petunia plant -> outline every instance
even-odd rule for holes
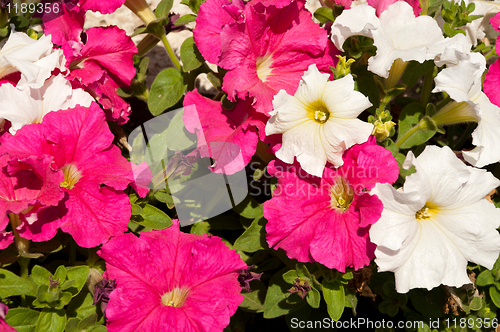
[[[496,48],[500,29],[500,5],[495,1],[471,0],[354,0],[185,0],[174,5],[174,1],[118,0],[72,0],[40,1],[0,0],[0,331],[47,332],[125,332],[203,332],[361,330],[390,331],[498,331],[500,306],[500,133],[499,61]],[[119,8],[134,14],[144,23],[130,35],[117,26],[95,27],[86,25],[87,11],[109,15]],[[151,78],[149,50],[160,47],[171,64]],[[180,47],[175,50],[168,40],[179,31],[189,32]],[[179,16],[176,6],[184,6],[189,13]]]

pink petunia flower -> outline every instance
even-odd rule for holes
[[[78,0],[79,5],[84,11],[90,10],[94,12],[98,11],[102,14],[110,14],[114,12],[125,3],[125,0],[108,0],[104,1],[100,0]]]
[[[1,303],[0,304],[0,332],[15,332],[16,330],[10,326],[5,322],[5,318],[8,311],[8,307],[5,304]]]
[[[139,331],[144,332],[171,331],[198,332],[220,332],[229,324],[230,316],[234,314],[244,297],[240,293],[242,288],[238,280],[239,271],[248,267],[236,252],[228,248],[219,238],[208,235],[187,234],[180,231],[178,221],[174,219],[174,225],[164,230],[149,232],[142,232],[139,238],[130,233],[122,235],[105,244],[98,253],[106,262],[105,279],[116,280],[116,288],[110,295],[106,311],[108,331],[113,332]]]
[[[249,162],[256,151],[258,141],[265,139],[265,123],[268,117],[257,112],[250,104],[250,99],[240,100],[232,110],[226,110],[222,107],[220,102],[211,100],[200,95],[197,91],[187,92],[184,102],[185,109],[183,117],[186,129],[191,132],[197,132],[198,144],[202,157],[211,157],[216,161],[213,171],[219,173],[232,174],[244,168]]]
[[[105,242],[112,236],[116,236],[126,231],[131,212],[128,196],[122,191],[135,181],[131,165],[121,154],[120,149],[112,144],[114,137],[106,123],[104,114],[95,102],[88,108],[78,106],[68,110],[48,113],[40,124],[33,124],[22,127],[15,135],[7,138],[0,147],[0,153],[8,153],[14,156],[35,156],[39,159],[49,155],[52,159],[51,168],[62,171],[64,178],[58,185],[65,194],[65,198],[59,206],[47,211],[48,207],[41,207],[36,214],[30,215],[26,221],[44,223],[58,217],[62,220],[61,229],[73,236],[78,245],[85,247],[93,247]]]
[[[266,115],[272,110],[272,98],[279,90],[284,89],[291,94],[295,92],[303,74],[311,64],[315,63],[322,72],[330,72],[329,67],[335,65],[331,55],[337,51],[328,40],[326,31],[313,22],[310,12],[304,8],[304,1],[294,1],[281,9],[268,3],[252,2],[247,4],[237,13],[242,16],[233,23],[224,25],[221,30],[220,37],[221,53],[217,64],[228,71],[224,76],[223,89],[231,100],[250,98],[254,98],[253,105],[256,110]],[[198,25],[198,29],[203,30],[203,25]],[[218,4],[212,1],[213,7]]]
[[[485,77],[483,84],[483,88],[484,92],[491,102],[496,105],[500,107],[500,60],[497,59],[494,63],[489,66],[488,71]],[[493,17],[489,21],[495,30],[500,31],[500,13],[498,13]],[[499,46],[496,46],[496,52],[500,52]],[[500,42],[500,36],[497,40],[496,45]]]
[[[83,31],[84,17],[84,11],[74,6],[71,11],[62,5],[62,9],[65,13],[57,17],[44,16],[44,27],[46,35],[51,35],[54,43],[61,46],[66,60],[66,65],[70,71],[67,77],[75,88],[82,88],[95,97],[107,112],[108,118],[122,124],[128,121],[128,117],[131,111],[130,106],[117,94],[116,89],[129,87],[132,79],[135,75],[135,69],[133,65],[133,55],[137,53],[137,49],[134,43],[123,30],[115,26],[103,27],[96,27]]]
[[[379,219],[383,208],[381,201],[375,196],[368,193],[377,183],[392,183],[397,179],[399,171],[396,160],[389,151],[377,145],[373,136],[368,142],[354,146],[345,152],[343,166],[338,168],[326,167],[322,179],[308,174],[296,165],[289,165],[276,161],[269,163],[268,172],[279,179],[271,200],[264,203],[264,215],[268,221],[266,228],[268,245],[274,249],[283,248],[289,257],[304,262],[318,262],[328,267],[344,272],[346,267],[361,268],[369,264],[374,255],[375,245],[370,241],[368,233],[370,226]]]
[[[55,206],[63,199],[64,193],[60,190],[59,185],[64,178],[63,172],[52,168],[53,157],[45,155],[39,157],[35,156],[14,156],[6,154],[0,156],[0,214],[1,218],[0,223],[0,249],[4,249],[13,242],[13,235],[5,230],[9,222],[8,214],[13,213],[17,214],[28,213],[28,209],[35,209],[39,206],[43,205],[48,206]],[[22,237],[38,241],[46,241],[52,238],[61,224],[61,220],[52,220],[43,224],[27,222],[25,225],[21,225],[17,230]]]

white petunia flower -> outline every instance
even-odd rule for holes
[[[328,81],[330,75],[320,73],[313,63],[305,73],[294,96],[288,95],[285,90],[280,90],[273,100],[273,110],[265,129],[267,135],[282,134],[282,145],[275,155],[285,163],[293,163],[295,156],[303,169],[310,174],[321,177],[326,163],[330,161],[335,167],[343,164],[342,155],[344,151],[353,145],[366,142],[373,129],[373,125],[362,121],[356,118],[361,112],[372,105],[364,95],[354,90],[354,81],[350,74],[342,78],[332,81]]]
[[[348,10],[344,10],[332,25],[332,39],[336,47],[341,50],[346,39],[355,35],[361,35],[373,38],[377,50],[376,55],[368,59],[368,70],[387,79],[393,62],[397,59],[404,61],[416,60],[421,63],[427,60],[433,59],[447,47],[456,41],[451,38],[444,38],[442,32],[437,23],[432,17],[423,15],[415,17],[412,7],[404,1],[398,1],[387,8],[378,18],[375,13],[375,9],[367,4],[357,6]]]
[[[50,76],[55,67],[64,71],[64,58],[63,51],[59,49],[55,50],[51,41],[51,36],[43,36],[38,40],[33,39],[24,33],[13,30],[4,46],[0,50],[0,78],[4,77],[12,73],[19,71],[26,79],[28,84],[33,88],[41,87]]]
[[[370,239],[377,245],[375,261],[381,271],[391,271],[395,272],[396,290],[401,293],[405,293],[414,288],[424,288],[431,289],[441,284],[457,287],[470,283],[466,270],[468,260],[491,269],[497,258],[500,251],[500,235],[496,229],[500,226],[500,210],[484,198],[492,189],[500,185],[500,181],[487,171],[467,166],[457,158],[449,147],[428,146],[417,159],[410,151],[404,165],[405,169],[414,164],[417,172],[407,177],[403,188],[396,190],[389,184],[377,184],[370,194],[375,194],[383,203],[384,207],[380,220],[370,228]]]
[[[432,117],[436,123],[440,125],[470,121],[475,121],[479,124],[472,134],[473,139],[472,143],[477,147],[472,150],[463,152],[464,159],[474,166],[482,167],[500,160],[500,129],[500,108],[490,102],[488,98],[481,90],[481,77],[486,68],[486,60],[480,53],[463,53],[456,51],[457,65],[447,63],[447,68],[443,69],[435,78],[436,85],[432,92],[446,92],[456,101],[449,104]]]
[[[31,88],[23,76],[15,88],[12,84],[1,84],[0,89],[0,118],[9,120],[11,123],[10,133],[15,134],[23,125],[34,123],[39,123],[48,112],[68,109],[77,106],[75,105],[89,106],[94,99],[90,94],[81,89],[73,89],[70,82],[61,75],[49,78],[41,88]]]

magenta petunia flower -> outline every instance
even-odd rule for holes
[[[420,3],[418,0],[367,0],[367,3],[372,7],[376,9],[376,16],[380,16],[381,13],[386,10],[388,6],[398,1],[404,1],[411,5],[413,9],[414,14],[416,17],[420,15],[421,10]]]
[[[15,332],[16,330],[10,326],[5,322],[5,318],[8,311],[8,307],[5,304],[1,303],[0,304],[0,332]]]
[[[21,214],[28,213],[28,210],[36,210],[38,206],[55,206],[63,199],[64,193],[60,190],[59,185],[64,178],[63,172],[52,168],[53,157],[45,155],[39,157],[35,156],[20,157],[4,154],[0,158],[0,249],[6,248],[9,244],[13,242],[13,235],[5,230],[9,222],[8,213]],[[30,222],[20,226],[17,230],[22,237],[38,241],[45,241],[52,238],[61,224],[61,220],[53,220],[42,225],[38,223]]]
[[[162,231],[142,232],[139,238],[130,233],[122,235],[105,244],[98,253],[106,262],[105,278],[116,281],[116,288],[110,295],[106,311],[108,332],[140,331],[145,332],[172,331],[197,332],[220,332],[229,324],[230,316],[234,314],[244,297],[240,293],[242,288],[238,280],[239,271],[248,267],[236,252],[230,249],[216,236],[187,234],[180,231],[178,221],[174,219],[174,225]]]
[[[76,7],[69,10],[62,5],[65,13],[57,17],[44,16],[44,30],[47,35],[52,35],[52,40],[63,49],[67,67],[70,71],[67,77],[72,83],[75,88],[82,88],[94,96],[109,114],[109,120],[117,121],[122,124],[128,121],[128,117],[131,111],[130,106],[115,92],[119,88],[128,88],[136,72],[133,63],[133,55],[137,53],[137,49],[134,43],[123,30],[115,26],[103,27],[96,27],[83,31],[84,17],[84,11]]]
[[[227,174],[232,174],[244,168],[255,154],[259,138],[264,141],[266,116],[257,112],[251,105],[251,99],[240,100],[232,110],[226,110],[222,107],[220,102],[211,100],[200,95],[197,91],[187,92],[184,102],[185,108],[183,118],[186,128],[190,132],[197,132],[198,144],[202,157],[212,157],[216,162],[212,171]]]
[[[299,168],[298,164],[290,165],[275,160],[268,165],[268,172],[279,179],[271,200],[264,203],[264,215],[268,221],[266,228],[268,245],[274,249],[283,248],[289,257],[304,262],[318,262],[328,267],[344,272],[346,267],[361,268],[369,264],[374,255],[375,245],[370,241],[368,233],[370,226],[380,218],[384,206],[377,197],[368,193],[377,183],[392,183],[397,179],[399,171],[396,160],[389,151],[377,145],[373,136],[368,142],[354,146],[345,152],[343,166],[338,168],[326,167],[321,178],[310,175]]]
[[[483,88],[484,92],[491,102],[496,105],[500,107],[500,60],[497,59],[494,63],[489,66],[488,71],[486,75],[483,84]],[[491,18],[489,22],[495,30],[500,31],[500,13],[498,13],[493,17]],[[498,43],[500,42],[500,36],[496,42],[496,49],[497,53],[500,51]]]
[[[254,98],[253,106],[257,111],[267,115],[272,109],[272,98],[279,90],[284,89],[290,94],[294,94],[304,73],[313,62],[322,72],[331,72],[328,66],[334,66],[331,51],[336,51],[333,44],[329,43],[326,30],[322,29],[312,20],[310,12],[303,7],[305,1],[294,1],[282,8],[278,8],[267,1],[265,5],[259,2],[251,2],[245,5],[241,12],[242,18],[236,22],[224,25],[220,32],[221,50],[219,66],[229,71],[224,76],[223,89],[231,100],[242,99],[249,97]]]
[[[39,159],[49,155],[52,159],[51,167],[56,170],[61,170],[64,177],[57,187],[65,193],[65,197],[59,206],[52,208],[43,207],[35,215],[29,215],[28,221],[44,223],[57,217],[62,220],[62,230],[71,234],[79,246],[92,247],[104,243],[112,236],[116,236],[126,231],[131,212],[128,196],[122,191],[130,184],[135,182],[131,164],[122,156],[119,148],[111,144],[114,138],[105,120],[105,115],[95,102],[88,108],[78,106],[68,110],[48,113],[40,124],[33,124],[22,127],[15,135],[5,139],[0,148],[0,153],[8,153],[15,156],[35,156]]]
[[[98,11],[102,14],[109,14],[114,12],[125,3],[125,0],[108,0],[104,1],[100,0],[79,0],[78,3],[82,9],[86,11],[90,10],[94,12]]]

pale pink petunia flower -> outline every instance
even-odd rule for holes
[[[187,234],[180,231],[178,221],[174,219],[174,225],[164,230],[149,232],[142,232],[139,238],[130,233],[115,238],[103,246],[98,253],[106,262],[105,278],[116,281],[116,289],[111,292],[106,311],[108,332],[123,332],[136,331],[147,332],[170,331],[197,332],[222,332],[243,300],[242,288],[238,280],[239,271],[248,267],[236,252],[228,248],[220,238],[214,236]]]
[[[368,233],[369,227],[379,219],[383,208],[381,201],[374,195],[370,195],[369,191],[378,183],[392,183],[397,179],[399,171],[396,160],[389,151],[377,145],[373,136],[368,142],[351,147],[344,155],[344,164],[341,168],[325,167],[322,178],[311,176],[295,165],[288,165],[278,161],[271,162],[268,167],[268,172],[278,178],[278,183],[271,200],[264,203],[264,215],[268,221],[266,227],[268,244],[271,248],[284,250],[289,257],[304,262],[319,262],[327,267],[344,272],[346,267],[361,268],[369,264],[374,255],[375,245],[370,241]]]

